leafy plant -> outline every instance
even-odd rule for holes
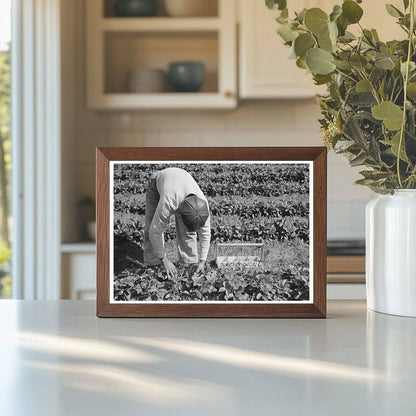
[[[160,266],[146,267],[143,263],[143,254],[145,199],[146,186],[150,176],[154,171],[171,165],[146,165],[128,164],[116,165],[114,172],[114,235],[117,251],[114,257],[114,295],[116,300],[165,301],[195,300],[244,301],[288,300],[305,300],[309,298],[309,273],[308,256],[309,230],[309,170],[307,165],[213,164],[180,165],[193,175],[209,201],[211,217],[211,247],[205,272],[193,279],[193,269],[177,263],[177,279],[168,279],[164,270]],[[215,246],[217,242],[244,242],[264,242],[264,260],[258,264],[231,263],[218,269],[215,263]],[[176,232],[172,223],[164,234],[167,252],[173,261],[177,261]]]
[[[327,147],[346,157],[352,166],[366,166],[360,173],[364,177],[356,182],[382,194],[391,193],[400,188],[416,189],[416,73],[414,31],[414,0],[403,0],[402,10],[388,3],[385,7],[406,35],[406,40],[381,41],[376,30],[363,28],[360,23],[363,13],[362,0],[344,0],[341,4],[335,5],[329,14],[319,8],[304,9],[290,18],[286,0],[266,0],[266,5],[271,9],[280,11],[277,31],[286,44],[291,47],[297,66],[311,72],[316,85],[326,85],[328,94],[319,98],[323,117],[320,121]],[[358,25],[360,35],[356,36],[348,30],[350,25]]]
[[[290,266],[284,269],[272,269],[262,266],[252,267],[239,264],[233,264],[220,269],[212,265],[208,266],[206,273],[197,277],[193,277],[192,268],[188,268],[182,265],[178,265],[178,275],[176,279],[167,279],[164,271],[160,266],[145,268],[140,266],[135,270],[125,270],[116,277],[114,283],[114,296],[116,300],[123,301],[135,300],[146,301],[182,301],[198,299],[204,301],[246,301],[307,300],[309,296],[309,272],[307,268]]]

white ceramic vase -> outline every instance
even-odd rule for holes
[[[416,317],[416,190],[397,190],[394,195],[380,196],[370,201],[366,209],[366,268],[367,304],[369,309],[379,312],[396,315]]]

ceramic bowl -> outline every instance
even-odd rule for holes
[[[117,0],[115,4],[115,12],[116,16],[123,17],[146,17],[155,16],[157,13],[158,4],[158,0]]]
[[[158,69],[144,68],[140,68],[130,72],[128,79],[128,91],[135,93],[159,93],[167,91],[167,79],[166,72],[162,70]]]
[[[197,62],[187,62],[174,62],[169,65],[169,80],[172,87],[176,92],[196,92],[200,90],[204,82],[205,78],[205,68],[203,63]]]

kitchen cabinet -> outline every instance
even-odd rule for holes
[[[290,51],[277,34],[275,16],[279,13],[267,9],[263,0],[206,0],[217,2],[218,15],[214,16],[186,18],[170,17],[165,14],[150,18],[117,18],[112,11],[112,0],[87,0],[87,104],[90,109],[208,109],[236,108],[238,99],[294,99],[309,98],[325,91],[324,87],[315,86],[309,73],[297,67],[293,59],[289,59]],[[201,93],[176,93],[171,91],[162,93],[128,93],[126,86],[129,72],[142,67],[166,69],[170,61],[194,60],[203,62],[208,73]],[[376,27],[382,40],[404,37],[392,17],[387,14],[384,5],[374,1],[361,4],[365,12],[362,21],[363,27]],[[338,0],[292,0],[289,4],[291,12],[313,7],[319,7],[329,12]],[[238,48],[239,64],[237,69],[237,20],[238,24]],[[393,0],[392,3],[402,7],[402,0]],[[350,31],[358,31],[359,27],[350,26]],[[239,80],[237,93],[237,74]]]
[[[298,67],[293,59],[289,59],[290,49],[283,42],[276,32],[277,27],[275,17],[279,12],[268,10],[263,1],[239,0],[239,94],[242,99],[306,98],[315,96],[319,92],[319,88],[315,86],[310,75]],[[312,7],[322,2],[303,0],[294,0],[289,3],[290,10],[301,10],[306,7]]]
[[[96,285],[96,266],[95,243],[76,243],[74,244],[62,244],[61,246],[62,288],[61,296],[63,299],[84,300],[95,299]]]
[[[86,4],[87,18],[87,43],[86,52],[87,74],[87,104],[89,109],[187,109],[234,108],[237,104],[237,80],[236,9],[234,0],[206,0],[217,3],[218,15],[203,17],[172,17],[161,14],[155,17],[114,17],[112,0],[88,0]],[[127,86],[128,76],[132,71],[145,68],[168,71],[169,63],[177,61],[198,61],[205,65],[206,79],[200,92],[186,93],[178,93],[166,88],[164,92],[150,93],[129,92]]]

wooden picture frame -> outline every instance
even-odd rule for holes
[[[326,255],[327,199],[326,192],[327,170],[327,150],[323,147],[244,147],[228,148],[224,147],[174,148],[135,148],[97,148],[96,154],[97,248],[97,317],[172,317],[259,318],[326,318]],[[311,192],[310,201],[309,231],[312,238],[308,240],[311,247],[309,261],[311,265],[309,274],[313,277],[309,300],[305,302],[241,302],[237,301],[216,303],[204,301],[196,302],[143,302],[139,303],[115,302],[110,296],[110,270],[110,255],[110,234],[113,230],[113,226],[110,222],[113,208],[110,204],[111,183],[110,178],[111,166],[118,162],[147,163],[157,161],[169,163],[213,163],[218,162],[243,163],[309,163],[311,173],[309,180]]]

